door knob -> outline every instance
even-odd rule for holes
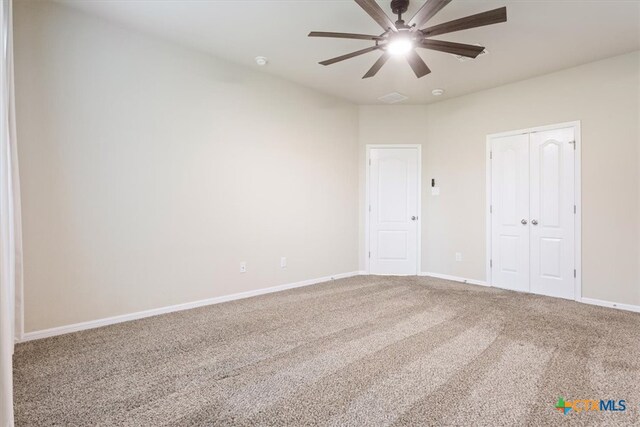
[[[526,219],[522,219],[521,222],[521,224],[525,225],[527,224],[527,220]]]
[[[535,227],[535,225],[538,225],[538,221],[534,219],[533,221],[532,219],[532,223]]]
[[[413,216],[412,215],[411,220],[415,221],[419,218],[417,216]]]

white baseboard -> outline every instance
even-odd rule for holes
[[[464,283],[482,286],[490,286],[486,282],[478,280],[472,279],[468,279],[460,277],[442,274],[437,273],[425,272],[421,272],[418,276],[425,276],[437,278],[454,281]]]
[[[576,301],[586,304],[599,306],[634,312],[640,313],[640,306],[613,302],[583,297],[578,299]],[[441,274],[437,273],[423,272],[418,275],[421,276],[426,276],[459,282],[483,286],[491,287],[491,285],[483,281],[476,280]]]
[[[79,323],[42,330],[25,333],[20,342],[25,342],[79,331],[101,327],[138,319],[200,307],[276,292],[317,284],[334,280],[356,276],[362,273],[358,271],[353,272],[344,273],[282,285],[213,298],[137,312],[128,314]]]
[[[368,274],[364,271],[353,271],[355,272],[344,273],[282,285],[218,297],[143,311],[101,319],[25,333],[18,342],[25,342],[90,329],[101,327],[138,319],[200,307],[282,291],[295,288],[307,286],[344,278]],[[580,298],[577,302],[605,307],[618,309],[640,313],[640,306],[624,304],[589,298]],[[436,273],[422,272],[418,276],[426,276],[475,285],[486,286],[491,286],[483,281]]]
[[[576,301],[581,303],[628,311],[640,313],[640,306],[613,302],[583,297],[584,298],[578,298]],[[426,272],[420,272],[418,276],[426,276],[469,284],[490,287],[492,286],[484,281],[472,279],[467,279],[460,277],[436,273]],[[362,275],[367,273],[361,272]]]
[[[585,297],[579,299],[579,303],[580,302],[587,304],[623,310],[640,313],[640,306],[618,303],[607,301],[589,298],[583,298]]]

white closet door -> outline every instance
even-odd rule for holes
[[[377,148],[370,151],[370,246],[370,274],[413,275],[417,274],[418,234],[418,191],[419,185],[418,152],[417,148]]]
[[[492,284],[498,287],[520,291],[529,291],[529,134],[523,134],[492,139],[492,186],[491,191],[492,217]]]
[[[574,298],[574,243],[575,205],[574,186],[574,127],[569,128],[532,133],[530,147],[531,181],[530,191],[531,257],[531,292],[563,298]]]

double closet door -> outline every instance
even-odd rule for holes
[[[491,257],[490,264],[492,285],[502,288],[571,299],[575,298],[575,224],[576,220],[575,181],[575,127],[491,138]]]

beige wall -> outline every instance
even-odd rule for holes
[[[26,332],[357,270],[364,265],[364,144],[419,143],[423,145],[422,271],[480,280],[485,278],[485,135],[492,133],[574,120],[582,120],[583,222],[583,288],[585,297],[640,305],[640,56],[638,52],[426,106],[355,106],[250,69],[238,66],[109,24],[50,2],[17,1],[15,5],[17,99],[25,253]],[[431,177],[441,186],[441,196],[430,196]],[[288,256],[288,269],[279,269],[280,256]],[[240,260],[249,263],[246,275],[238,272]],[[455,262],[455,252],[462,252],[463,262]]]
[[[15,5],[15,37],[18,132],[24,223],[26,332],[357,270],[358,193],[357,158],[357,107],[251,69],[240,67],[111,25],[50,2],[17,1]],[[279,269],[280,256],[288,256],[288,269]],[[248,273],[239,274],[239,262],[248,262]]]
[[[583,297],[640,305],[640,53],[636,52],[426,106],[364,106],[360,108],[360,181],[364,189],[364,144],[420,143],[423,147],[422,271],[480,280],[485,280],[485,151],[487,134],[576,120],[582,123],[582,233]],[[430,196],[430,179],[434,177],[441,188],[441,196]],[[455,252],[462,252],[463,262],[455,262]],[[360,208],[363,219],[364,195],[361,190]],[[360,262],[364,265],[364,250],[361,243]],[[363,242],[364,225],[361,221],[360,235]]]

